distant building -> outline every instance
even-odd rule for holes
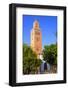
[[[38,58],[39,58],[39,54],[40,56],[42,52],[42,36],[41,31],[39,25],[39,23],[36,19],[33,24],[33,27],[31,31],[31,46],[32,50],[36,53]]]

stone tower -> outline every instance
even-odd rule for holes
[[[36,19],[33,24],[33,27],[31,31],[31,46],[32,50],[36,53],[38,58],[39,58],[39,56],[42,52],[42,37],[39,25],[39,23]]]

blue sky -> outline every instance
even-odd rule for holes
[[[25,43],[29,45],[30,45],[30,36],[31,30],[33,26],[33,22],[36,20],[38,20],[41,30],[42,34],[42,47],[44,47],[44,45],[48,45],[56,43],[56,37],[55,33],[57,32],[57,16],[43,16],[29,15],[24,15],[22,16],[23,20],[22,18],[23,22],[23,26],[22,30],[23,36],[22,34],[23,39],[23,43]]]

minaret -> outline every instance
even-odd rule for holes
[[[42,52],[42,38],[40,29],[39,24],[39,23],[36,19],[33,24],[33,27],[31,31],[31,46],[32,50],[36,53],[38,58],[39,58],[39,56]]]

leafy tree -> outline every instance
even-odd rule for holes
[[[32,74],[37,73],[38,67],[40,66],[41,62],[42,61],[37,59],[37,55],[34,53],[30,47],[31,46],[29,46],[25,44],[23,46],[23,73],[26,74]]]
[[[45,60],[52,65],[52,64],[56,64],[57,66],[57,45],[55,44],[51,44],[53,45],[45,46],[44,45],[43,56],[44,60]]]

